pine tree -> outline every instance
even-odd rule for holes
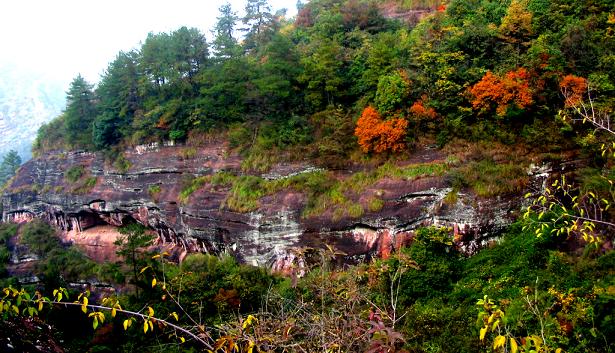
[[[272,26],[274,20],[274,16],[271,12],[271,7],[267,0],[247,0],[245,10],[246,14],[242,20],[242,22],[246,27],[241,30],[246,32],[244,43],[244,48],[247,50],[251,50],[257,48],[267,42],[273,33]]]
[[[94,99],[94,95],[92,90],[93,86],[90,84],[79,74],[71,83],[67,95],[67,106],[64,115],[65,126],[67,131],[67,141],[71,146],[78,147],[89,147],[91,144],[91,136],[92,126],[96,113],[96,109]]]
[[[0,165],[0,186],[7,182],[15,173],[21,164],[22,160],[18,153],[14,150],[10,150],[3,158],[2,162]]]
[[[235,25],[238,19],[235,12],[233,12],[230,3],[226,3],[219,8],[219,12],[220,14],[214,27],[213,33],[215,37],[213,43],[214,54],[217,59],[226,59],[238,56],[239,52],[239,47],[237,41],[233,36]]]
[[[136,113],[141,107],[141,98],[138,93],[138,84],[139,76],[137,72],[137,53],[133,52],[126,53],[120,52],[116,58],[108,67],[96,91],[99,100],[99,113],[94,121],[93,132],[93,138],[95,146],[100,149],[118,143],[120,138],[128,134],[128,130],[133,120]]]

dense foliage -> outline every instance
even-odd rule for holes
[[[327,159],[326,147],[335,148],[339,140],[336,131],[322,130],[319,117],[336,114],[337,125],[352,124],[370,104],[376,109],[384,121],[366,127],[359,124],[359,140],[364,151],[399,151],[420,132],[437,134],[439,143],[444,144],[455,136],[479,140],[494,139],[507,143],[521,142],[541,146],[541,139],[563,139],[558,144],[567,144],[570,136],[561,135],[562,124],[554,118],[564,104],[560,90],[575,84],[577,89],[583,87],[580,81],[574,83],[570,77],[588,81],[595,99],[611,112],[613,96],[613,25],[612,2],[608,0],[585,2],[562,0],[467,1],[459,0],[446,3],[357,0],[315,0],[302,5],[294,22],[273,11],[266,1],[249,0],[246,4],[246,16],[240,19],[228,4],[221,7],[211,44],[197,29],[184,27],[169,33],[150,33],[138,50],[118,54],[94,88],[79,75],[70,86],[66,111],[59,117],[41,128],[35,149],[41,151],[58,148],[106,149],[112,146],[165,140],[190,141],[190,136],[213,129],[229,129],[237,145],[247,146],[259,151],[311,143],[310,137],[316,137],[312,156]],[[366,144],[364,137],[386,135],[388,130],[395,131],[396,141],[375,150]],[[421,21],[404,12],[409,8],[422,9]],[[343,143],[344,153],[359,146]],[[389,16],[391,9],[403,15]]]
[[[29,296],[11,288],[2,299],[2,303],[13,303],[0,312],[4,320],[15,320],[11,305],[24,306],[24,315],[40,315],[58,330],[55,335],[70,352],[83,350],[125,352],[136,350],[192,352],[215,346],[217,352],[295,351],[438,352],[467,352],[490,351],[493,337],[505,335],[508,349],[515,345],[520,352],[540,348],[542,352],[607,352],[613,349],[614,262],[612,250],[605,254],[597,247],[588,247],[583,255],[573,254],[564,249],[572,244],[555,239],[536,237],[516,224],[499,240],[473,257],[463,257],[454,244],[449,228],[423,228],[418,230],[413,244],[388,258],[348,268],[339,268],[335,265],[343,255],[331,248],[303,250],[310,270],[305,278],[280,278],[263,269],[238,264],[231,258],[200,254],[190,255],[179,266],[167,260],[168,254],[136,247],[135,258],[143,268],[131,281],[140,291],[123,291],[102,302],[109,310],[101,313],[96,307],[100,292],[85,300],[78,290],[54,290],[77,278],[84,278],[96,265],[78,259],[78,252],[71,249],[59,250],[53,231],[40,222],[24,226],[21,232],[32,250],[46,257],[35,272],[46,279],[38,286],[42,296]],[[2,239],[15,234],[17,226],[2,226]],[[189,331],[166,330],[164,322],[178,324]],[[120,265],[114,271],[130,276],[133,267]],[[75,323],[94,319],[94,331],[86,324],[75,330]],[[124,233],[134,235],[143,234],[136,226],[129,226]],[[110,282],[120,289],[126,277],[118,276]],[[44,310],[51,301],[65,302],[71,305],[51,306],[51,311]],[[495,315],[497,322],[491,321],[483,328],[489,314]],[[155,327],[147,323],[149,319],[161,320]],[[189,337],[190,330],[203,335]],[[51,282],[53,277],[67,282]],[[61,269],[60,276],[51,269]]]

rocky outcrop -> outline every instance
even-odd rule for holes
[[[306,249],[322,247],[326,243],[345,253],[347,261],[359,261],[372,256],[385,256],[411,239],[414,230],[425,225],[434,224],[452,227],[461,248],[468,253],[472,253],[511,222],[520,208],[520,197],[481,199],[468,192],[459,193],[454,203],[444,202],[451,190],[445,177],[424,177],[410,180],[383,178],[363,190],[357,202],[376,194],[384,201],[381,209],[354,217],[342,216],[332,207],[319,215],[307,217],[301,215],[308,199],[300,190],[286,189],[260,199],[258,210],[245,213],[234,212],[223,206],[229,191],[228,187],[206,184],[193,193],[185,203],[180,202],[178,195],[190,178],[226,171],[238,175],[242,174],[240,157],[227,151],[222,143],[200,147],[168,146],[151,145],[138,147],[124,153],[131,165],[127,171],[121,172],[105,161],[102,155],[86,152],[59,153],[33,159],[23,166],[2,199],[4,221],[24,222],[34,217],[42,217],[66,233],[76,234],[95,227],[108,225],[117,226],[136,220],[156,231],[161,242],[175,244],[185,252],[229,253],[248,263],[269,266],[284,273],[305,265],[302,255]],[[307,162],[275,165],[263,178],[277,179],[315,170]],[[67,182],[66,171],[80,165],[85,172],[84,177],[96,182],[87,189]],[[420,152],[407,163],[430,162],[445,159],[433,150]],[[536,183],[542,183],[544,171],[536,170]],[[98,244],[81,236],[72,235],[85,243]],[[348,172],[340,172],[340,178],[347,177]]]

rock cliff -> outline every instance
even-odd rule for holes
[[[413,178],[383,177],[361,190],[355,202],[362,203],[371,195],[377,195],[382,202],[377,210],[370,208],[352,217],[343,212],[337,212],[334,204],[318,214],[306,215],[303,211],[308,201],[306,193],[295,188],[283,188],[260,198],[257,207],[249,212],[236,212],[226,206],[225,201],[231,191],[229,186],[215,185],[207,180],[183,202],[179,196],[187,181],[195,177],[212,175],[221,171],[242,176],[241,157],[228,151],[222,142],[199,147],[151,145],[134,148],[124,153],[128,168],[119,170],[105,161],[101,154],[86,152],[57,153],[36,158],[23,165],[2,198],[3,220],[21,222],[40,216],[67,233],[79,233],[96,226],[106,225],[119,226],[129,221],[137,221],[155,230],[161,242],[175,244],[184,253],[198,251],[214,253],[227,252],[248,263],[269,266],[276,270],[286,272],[303,267],[305,250],[327,243],[344,252],[348,261],[360,261],[366,257],[385,256],[408,241],[417,227],[432,224],[449,226],[454,229],[458,245],[467,253],[472,253],[499,232],[515,218],[520,207],[521,197],[480,198],[469,192],[460,192],[450,201],[447,197],[452,190],[444,175],[425,175]],[[258,176],[268,180],[278,180],[306,173],[314,173],[317,168],[307,163],[282,163],[273,166],[271,170]],[[426,149],[418,152],[404,163],[444,163],[444,156],[437,151]],[[545,170],[535,169],[530,178],[535,185],[540,185],[546,176]],[[67,182],[67,174],[71,169],[81,171],[79,181]],[[343,179],[352,174],[348,171],[332,172],[336,178]]]

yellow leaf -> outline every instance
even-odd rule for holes
[[[481,341],[485,339],[484,338],[488,328],[487,327],[486,325],[484,328],[480,329],[480,339]]]
[[[154,314],[154,309],[150,307],[148,307],[148,316],[153,316]]]
[[[511,337],[510,340],[511,349],[511,353],[517,353],[518,349],[518,347],[517,343],[515,339]]]
[[[500,347],[505,345],[506,341],[506,337],[501,335],[500,335],[496,337],[494,341],[493,349],[496,349]]]
[[[564,351],[560,348],[556,349],[555,353],[561,353]]]
[[[184,337],[180,337],[181,344],[182,343],[186,342],[185,341],[185,338]]]
[[[143,325],[143,332],[146,333],[147,333],[147,332],[149,328],[149,326],[146,320]]]
[[[156,278],[153,278],[152,281],[152,288],[156,286],[157,280],[156,282]]]
[[[171,313],[171,315],[176,319],[174,320],[179,321],[178,314],[175,312]]]
[[[87,307],[84,303],[81,307],[81,309],[83,313],[87,313]]]
[[[124,320],[123,323],[124,330],[127,330],[130,324],[129,320]]]
[[[116,316],[116,308],[113,308],[111,312],[111,316],[114,317]]]
[[[248,315],[248,316],[244,322],[242,326],[243,329],[245,329],[253,324],[253,322],[258,322],[258,319],[252,315]]]
[[[41,311],[43,307],[43,301],[39,301],[38,306],[38,310]]]

